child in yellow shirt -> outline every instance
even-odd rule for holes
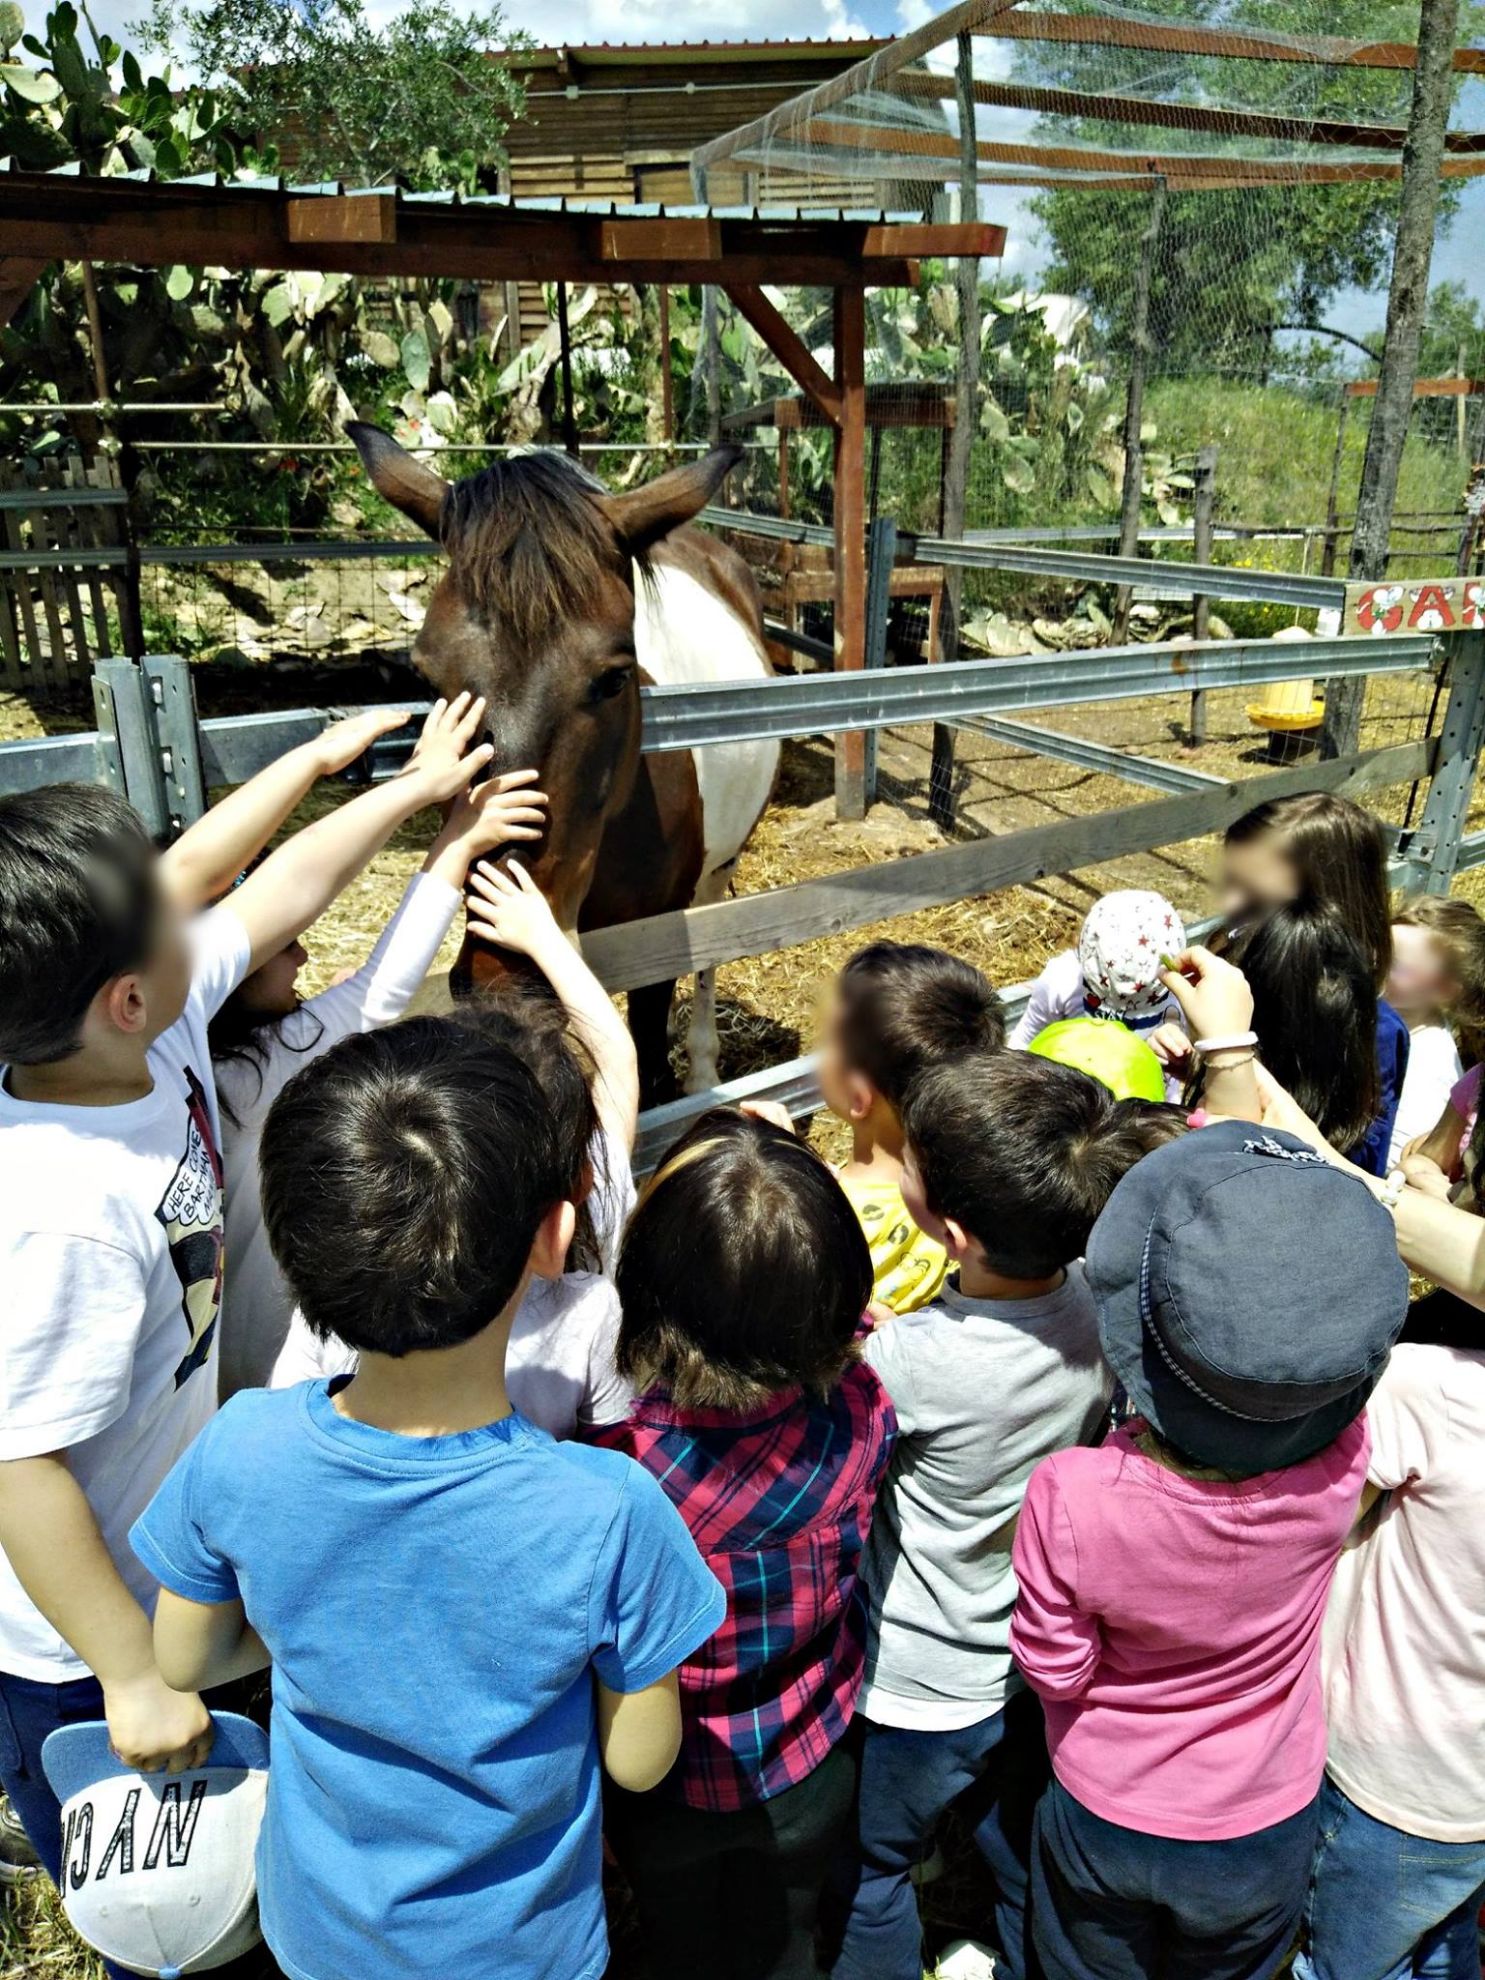
[[[935,1299],[950,1271],[944,1249],[919,1229],[906,1210],[901,1191],[903,1136],[901,1112],[909,1087],[923,1072],[965,1053],[999,1049],[1005,1042],[1005,1018],[999,997],[986,977],[966,961],[933,947],[878,941],[852,955],[838,976],[824,1022],[820,1053],[820,1086],[827,1108],[852,1127],[852,1157],[836,1173],[866,1233],[874,1274],[874,1300],[901,1315]]]

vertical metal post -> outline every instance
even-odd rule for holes
[[[662,282],[659,286],[660,379],[662,395],[662,415],[663,437],[667,443],[675,439],[674,404],[673,395],[670,306],[670,289],[667,283]]]
[[[579,459],[579,444],[576,423],[572,369],[572,353],[567,284],[560,281],[556,286],[556,298],[559,333],[559,356],[563,399],[562,412],[563,445],[566,452],[575,460]]]
[[[154,710],[156,735],[162,779],[172,832],[179,832],[206,812],[206,795],[193,683],[188,661],[178,656],[147,656],[143,666]]]
[[[136,661],[128,659],[110,659],[97,662],[95,672],[106,688],[113,719],[113,731],[122,768],[125,795],[141,817],[152,838],[168,839],[171,823],[148,680]]]
[[[140,815],[152,837],[163,841],[173,839],[183,828],[204,813],[206,800],[193,688],[186,660],[176,656],[149,656],[142,664],[123,657],[98,661],[94,674],[94,703],[105,744],[105,770],[110,762],[108,750],[116,752],[122,791]]]
[[[1433,773],[1419,827],[1408,842],[1406,854],[1427,892],[1447,895],[1457,868],[1459,845],[1472,797],[1477,761],[1485,734],[1485,632],[1456,635],[1449,670],[1449,692]]]
[[[1217,448],[1209,444],[1199,450],[1196,461],[1193,509],[1193,558],[1198,565],[1211,563],[1212,557]],[[1191,694],[1187,741],[1193,749],[1207,741],[1205,693],[1198,689]],[[1193,598],[1193,637],[1199,642],[1209,638],[1210,600],[1204,593]]]
[[[864,658],[866,669],[882,668],[886,666],[891,597],[891,580],[896,558],[898,532],[895,520],[879,516],[873,520],[868,531],[865,642]],[[865,731],[864,803],[867,809],[876,800],[877,790],[878,730]]]

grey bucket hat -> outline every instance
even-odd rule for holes
[[[1119,1183],[1091,1234],[1086,1271],[1097,1301],[1104,1354],[1138,1410],[1179,1453],[1202,1464],[1251,1476],[1297,1463],[1327,1447],[1363,1409],[1406,1317],[1409,1286],[1390,1215],[1367,1188],[1291,1136],[1239,1122],[1222,1122],[1190,1134],[1142,1159]]]

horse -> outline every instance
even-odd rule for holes
[[[759,589],[737,553],[689,524],[742,457],[741,448],[722,447],[630,491],[614,493],[569,456],[547,449],[518,454],[451,484],[375,426],[357,422],[346,428],[377,491],[441,545],[450,560],[431,597],[413,652],[413,663],[442,696],[468,689],[486,697],[488,733],[496,748],[490,772],[534,767],[550,799],[548,825],[524,859],[568,935],[723,899],[743,848],[767,803],[778,771],[779,744],[759,741],[642,756],[639,687],[768,677]],[[629,990],[628,1011],[647,1106],[674,1091],[668,1052],[673,980]],[[714,975],[698,974],[690,1027],[687,1091],[705,1091],[719,1080]],[[456,991],[500,979],[509,969],[497,953],[467,937],[454,976]]]

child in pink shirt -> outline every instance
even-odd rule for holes
[[[1315,1839],[1326,1743],[1319,1670],[1321,1628],[1334,1569],[1365,1483],[1368,1443],[1362,1410],[1406,1314],[1408,1287],[1389,1215],[1367,1189],[1289,1137],[1230,1120],[1169,1144],[1137,1165],[1118,1187],[1093,1232],[1087,1263],[1105,1354],[1139,1414],[1099,1448],[1061,1451],[1033,1472],[1013,1548],[1019,1595],[1011,1627],[1011,1651],[1045,1706],[1054,1780],[1038,1811],[1032,1870],[1032,1934],[1047,1980],[1264,1980],[1283,1964],[1300,1918]]]

